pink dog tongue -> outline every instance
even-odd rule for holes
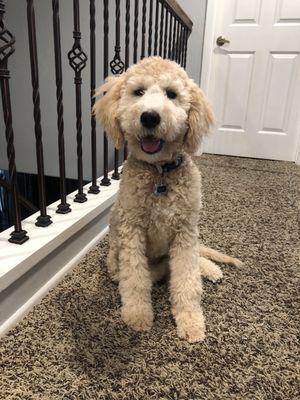
[[[159,139],[152,137],[145,137],[141,139],[141,145],[143,150],[149,153],[154,153],[158,151],[160,147],[160,139]]]

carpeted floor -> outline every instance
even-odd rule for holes
[[[124,399],[128,400],[169,399],[199,400],[236,399],[259,399],[270,400],[299,399],[299,345],[296,338],[299,333],[299,303],[297,299],[300,242],[299,237],[299,206],[300,168],[290,163],[205,155],[197,160],[203,175],[204,207],[201,218],[201,237],[206,244],[239,257],[245,261],[245,266],[239,269],[223,266],[224,280],[218,286],[205,281],[203,303],[207,324],[207,337],[204,343],[189,345],[177,337],[170,311],[166,284],[159,284],[152,290],[156,319],[152,332],[140,334],[129,330],[120,319],[118,310],[120,303],[116,285],[111,282],[106,272],[105,263],[107,244],[106,239],[86,256],[70,275],[41,302],[19,325],[0,341],[0,400],[55,399]]]

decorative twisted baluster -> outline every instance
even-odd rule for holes
[[[65,164],[65,156],[64,133],[63,105],[62,77],[61,45],[60,36],[60,28],[59,5],[59,0],[52,0],[53,20],[54,47],[55,63],[56,88],[57,108],[57,117],[58,139],[59,160],[60,182],[60,190],[61,202],[58,206],[56,212],[62,214],[69,213],[71,210],[70,205],[66,201],[66,187]]]
[[[15,162],[14,135],[12,124],[12,117],[9,82],[10,74],[8,68],[8,58],[13,54],[15,50],[14,48],[15,38],[7,28],[4,22],[5,6],[4,0],[0,0],[0,80],[4,121],[5,125],[5,132],[7,144],[8,170],[14,209],[14,231],[9,235],[11,236],[8,240],[13,243],[22,244],[29,239],[25,230],[22,230],[21,219],[19,205],[19,196],[17,190],[17,174]]]
[[[81,86],[82,82],[81,71],[86,67],[87,57],[81,46],[80,18],[79,5],[79,0],[73,0],[74,28],[73,34],[74,42],[72,49],[68,53],[69,63],[75,73],[74,81],[76,90],[76,123],[77,137],[76,135],[77,143],[77,157],[78,179],[78,192],[75,196],[74,201],[82,203],[88,200],[87,199],[86,195],[83,191],[83,173],[82,150],[82,117],[81,94]]]
[[[168,26],[169,12],[167,8],[166,9],[166,16],[165,20],[164,37],[164,50],[163,57],[166,58],[167,56],[167,46],[168,30]]]
[[[182,23],[181,26],[180,37],[180,41],[179,58],[179,63],[182,67],[183,65],[182,61],[183,55],[184,39],[185,31],[185,27]]]
[[[126,7],[125,26],[125,70],[127,70],[129,66],[129,55],[130,35],[130,0],[126,0]],[[127,144],[125,143],[124,147],[124,151],[123,156],[125,161],[127,159],[128,153]]]
[[[174,60],[175,60],[176,48],[176,34],[177,24],[177,20],[175,16],[174,17],[174,22],[173,31],[172,46],[172,50],[171,59]]]
[[[96,54],[95,31],[95,0],[90,0],[90,88],[91,108],[92,111],[95,103],[96,69]],[[97,194],[100,192],[99,187],[97,184],[97,151],[96,128],[96,120],[93,112],[91,112],[91,147],[92,169],[92,184],[89,188],[88,192],[93,194]]]
[[[172,57],[172,35],[173,21],[173,17],[172,13],[170,13],[170,17],[169,32],[169,36],[168,53],[168,58],[171,59]]]
[[[29,45],[32,83],[33,91],[34,116],[35,126],[36,148],[38,179],[39,202],[40,208],[40,214],[37,218],[36,226],[45,227],[52,223],[51,218],[46,211],[46,199],[45,186],[44,167],[43,148],[42,137],[41,116],[40,105],[39,82],[38,61],[36,37],[34,2],[33,0],[27,0],[27,19],[28,23]]]
[[[159,42],[159,56],[162,56],[163,46],[163,36],[164,18],[164,5],[165,4],[161,3],[161,7],[160,22]]]
[[[179,22],[178,32],[177,37],[178,38],[177,43],[177,60],[176,58],[177,63],[180,63],[181,56],[181,52],[182,36],[182,24]]]
[[[141,50],[141,58],[142,60],[145,56],[145,42],[146,24],[146,16],[147,8],[146,6],[147,0],[143,0],[142,11],[142,33]]]
[[[186,31],[186,32],[184,44],[183,59],[183,67],[186,68],[187,51],[187,45],[190,32],[187,28]]]
[[[149,22],[148,37],[148,56],[151,56],[152,50],[152,33],[153,15],[153,0],[150,0],[149,18]]]
[[[115,47],[115,54],[113,59],[110,63],[111,72],[116,75],[117,74],[122,74],[124,71],[124,62],[121,60],[120,55],[121,48],[120,45],[120,0],[116,0],[115,5],[116,9],[115,18],[116,16],[115,28],[116,26],[115,37],[116,42]]]
[[[103,51],[103,62],[104,80],[108,75],[108,59],[109,55],[108,48],[109,40],[108,42],[109,26],[109,17],[108,0],[103,0],[103,15],[104,23],[103,27],[104,31],[103,46],[104,50]],[[108,177],[108,142],[106,132],[104,132],[103,135],[103,168],[104,172],[103,173],[103,178],[101,181],[101,185],[105,186],[109,186],[111,183]]]
[[[5,7],[5,2],[4,0],[0,0],[0,46],[1,44],[0,51],[1,74],[1,78],[4,75],[8,77],[9,79],[10,75],[9,70],[8,71],[7,64],[8,59],[15,51],[14,45],[15,43],[15,38],[12,34],[7,28],[4,21]]]
[[[182,26],[181,33],[181,37],[180,54],[180,62],[181,66],[183,66],[184,50],[185,37],[186,29],[186,28],[183,24]]]
[[[139,1],[137,0],[135,0],[134,17],[134,45],[133,62],[136,63],[137,61],[137,50],[138,44],[137,40],[138,36],[138,23],[139,5]]]
[[[116,42],[115,47],[115,53],[114,58],[111,62],[110,64],[111,70],[113,74],[122,74],[124,71],[124,64],[120,57],[120,53],[121,49],[120,44],[120,0],[116,0],[115,5],[116,12],[115,15],[116,19],[115,24],[115,38]],[[112,179],[118,180],[120,179],[120,175],[118,170],[119,164],[119,153],[117,149],[115,147],[114,152],[114,171],[112,175]]]
[[[178,62],[179,46],[180,46],[179,39],[180,26],[180,22],[181,21],[177,20],[177,26],[176,39],[175,56],[175,61]]]
[[[158,39],[158,27],[159,9],[159,0],[156,0],[155,20],[155,26],[154,30],[155,34],[154,37],[154,55],[157,55]]]
[[[126,7],[125,26],[125,70],[127,70],[129,66],[129,54],[130,36],[130,0],[126,0]]]

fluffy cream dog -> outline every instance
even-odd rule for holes
[[[131,67],[121,76],[109,78],[99,90],[98,94],[106,93],[95,103],[94,113],[118,149],[127,141],[130,154],[124,165],[118,198],[113,208],[110,223],[110,248],[108,258],[108,268],[112,277],[119,282],[122,305],[121,313],[124,321],[134,329],[140,331],[150,329],[153,323],[153,311],[151,301],[151,289],[153,282],[159,280],[169,273],[172,310],[177,326],[178,335],[191,342],[202,341],[205,335],[205,322],[200,302],[202,289],[201,275],[213,281],[217,281],[222,278],[222,273],[218,266],[204,257],[231,264],[237,265],[240,261],[200,245],[198,237],[198,220],[201,203],[201,177],[189,154],[193,153],[198,149],[203,135],[208,132],[210,126],[213,122],[213,114],[203,93],[180,66],[174,62],[157,57],[149,57]]]

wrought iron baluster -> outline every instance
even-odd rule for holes
[[[184,48],[185,32],[185,27],[182,23],[181,31],[180,50],[179,62],[182,67],[183,65],[183,60]]]
[[[103,27],[104,29],[103,48],[104,46],[103,55],[103,60],[104,80],[108,75],[108,56],[109,58],[108,49],[109,19],[108,0],[103,0],[103,13],[104,23]],[[106,132],[103,132],[103,147],[104,153],[103,164],[104,170],[103,175],[104,175],[101,181],[101,185],[105,186],[109,186],[111,183],[108,177],[108,142]]]
[[[175,57],[175,61],[178,62],[179,49],[180,45],[179,35],[180,31],[180,27],[181,25],[179,19],[177,25],[176,40],[176,44]]]
[[[172,46],[172,52],[171,59],[174,60],[175,60],[176,48],[176,34],[177,24],[177,20],[175,16],[174,17],[174,24],[173,29]]]
[[[177,61],[180,65],[181,61],[182,44],[183,27],[183,25],[181,22],[179,25],[179,31],[178,38],[179,36],[178,42],[178,46],[177,46],[178,48]]]
[[[115,32],[115,41],[116,39],[115,48],[115,54],[113,59],[110,63],[111,71],[114,74],[122,74],[124,71],[124,64],[120,57],[120,49],[121,51],[120,42],[120,0],[116,0],[115,4],[116,10],[116,15],[115,13],[116,18],[115,27],[116,31]],[[112,178],[116,180],[120,180],[120,175],[118,170],[119,164],[119,153],[117,149],[115,147],[114,152],[114,171],[112,175]]]
[[[4,22],[5,4],[4,0],[0,0],[0,83],[2,99],[3,112],[5,127],[5,133],[7,144],[8,170],[14,209],[14,231],[9,235],[11,236],[8,240],[13,243],[22,244],[29,239],[26,231],[22,229],[21,218],[19,204],[19,195],[17,189],[17,174],[15,161],[14,134],[12,124],[12,115],[10,93],[9,83],[10,73],[8,67],[8,58],[13,54],[15,50],[14,48],[15,38],[7,28]]]
[[[65,156],[64,133],[63,105],[62,77],[61,45],[60,36],[60,28],[59,5],[59,0],[52,0],[53,20],[54,44],[55,65],[56,85],[57,111],[58,142],[59,156],[60,185],[60,190],[61,202],[58,206],[56,212],[64,214],[71,211],[70,205],[66,201],[66,188],[65,165]]]
[[[125,26],[125,70],[127,70],[129,66],[129,54],[130,36],[130,0],[126,0],[126,7]]]
[[[81,71],[85,68],[87,60],[87,56],[82,49],[81,44],[80,17],[79,0],[73,0],[74,28],[73,34],[74,42],[72,49],[68,53],[68,57],[70,66],[74,70],[75,74],[74,80],[76,92],[76,125],[77,137],[76,135],[77,143],[77,158],[78,180],[78,192],[75,196],[74,202],[82,203],[87,201],[87,197],[83,190],[83,173],[82,150],[82,116],[81,93],[81,86],[82,82]]]
[[[33,96],[34,112],[35,133],[36,141],[36,150],[38,178],[38,189],[39,197],[40,215],[37,217],[36,226],[46,227],[52,223],[51,217],[47,215],[46,206],[45,180],[44,171],[43,145],[42,140],[41,114],[40,107],[39,78],[36,33],[35,17],[34,4],[33,0],[27,0],[27,18],[28,24],[29,44],[30,58],[31,74],[33,91],[32,98]]]
[[[90,63],[90,85],[91,119],[91,140],[92,178],[92,184],[89,188],[88,193],[97,194],[100,192],[99,187],[97,184],[97,150],[96,127],[96,120],[94,115],[92,111],[95,103],[95,99],[96,73],[96,54],[95,31],[95,0],[90,0]]]
[[[152,33],[153,15],[153,0],[150,0],[149,16],[149,20],[148,37],[148,56],[151,56],[152,50]]]
[[[163,36],[164,18],[164,5],[165,4],[161,3],[160,24],[159,41],[159,56],[162,56],[163,46]]]
[[[186,33],[186,34],[184,46],[183,64],[183,67],[186,68],[187,52],[187,47],[188,39],[190,32],[187,28]]]
[[[126,7],[125,26],[125,70],[127,70],[129,66],[129,55],[130,35],[130,0],[126,0]],[[128,155],[127,145],[125,142],[124,149],[124,155],[123,153],[124,160],[126,160]]]
[[[168,58],[171,59],[172,57],[172,36],[173,22],[173,18],[174,20],[172,13],[170,13],[170,17],[169,32],[169,36],[168,41],[169,39],[168,48]]]
[[[167,8],[166,9],[166,16],[165,20],[164,37],[164,48],[163,57],[166,58],[167,56],[167,48],[168,32],[168,26],[169,12]]]
[[[142,34],[141,51],[141,58],[142,60],[145,56],[145,42],[146,24],[146,14],[147,10],[146,6],[147,0],[143,0],[142,13]]]
[[[157,55],[158,43],[158,27],[159,9],[159,0],[156,0],[155,20],[155,25],[154,32],[155,30],[154,43],[154,55]]]
[[[180,46],[179,51],[178,62],[182,67],[182,58],[184,43],[184,36],[185,28],[184,24],[181,24],[180,35]]]
[[[139,5],[139,1],[137,0],[135,0],[134,17],[134,46],[133,59],[133,63],[136,63],[137,61],[137,52],[138,44],[137,40],[138,36],[138,23]]]
[[[182,52],[182,58],[181,62],[184,69],[184,59],[185,49],[187,45],[188,35],[188,30],[186,26],[184,29],[183,43]]]
[[[121,48],[120,45],[120,0],[116,0],[115,4],[116,8],[116,12],[115,17],[116,15],[115,32],[115,39],[116,41],[114,50],[115,54],[113,59],[110,63],[111,72],[116,75],[118,74],[122,74],[124,71],[124,62],[121,60],[120,55]]]

